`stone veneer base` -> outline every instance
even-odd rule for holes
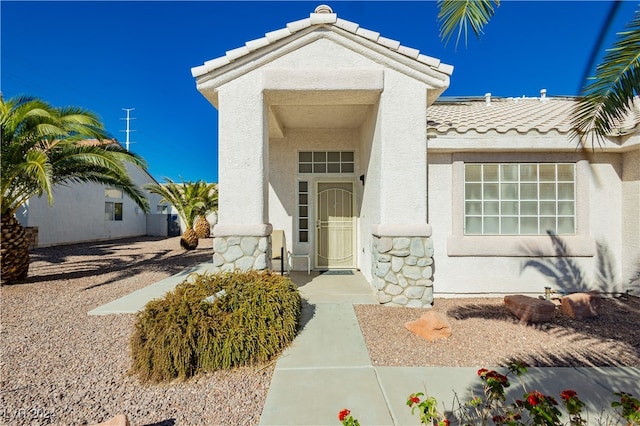
[[[213,243],[214,254],[213,255],[213,268],[212,272],[230,272],[238,270],[244,272],[250,270],[269,270],[272,268],[271,259],[271,236],[249,236],[245,235],[239,236],[232,236],[214,236]]]
[[[423,308],[433,306],[433,242],[429,236],[383,236],[373,235],[372,247],[373,265],[373,285],[377,292],[378,301],[387,306],[399,306]]]

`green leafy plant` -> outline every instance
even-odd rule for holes
[[[573,426],[583,426],[588,424],[581,414],[585,405],[574,390],[567,389],[560,392],[561,403],[569,418],[568,423],[563,423],[558,401],[552,396],[536,391],[525,391],[522,399],[517,399],[511,404],[506,404],[505,389],[511,385],[507,376],[513,374],[519,378],[527,372],[527,365],[521,362],[515,362],[508,366],[509,372],[505,374],[483,368],[478,371],[478,375],[483,382],[484,397],[474,396],[467,402],[462,405],[459,401],[454,413],[460,420],[460,424],[467,426],[493,424],[497,425],[518,426],[532,425],[559,426],[566,424]],[[408,396],[406,403],[411,409],[412,415],[419,414],[421,425],[448,426],[451,422],[437,410],[438,401],[433,397],[425,397],[424,393],[418,392]],[[620,399],[611,403],[612,407],[618,409],[617,413],[629,425],[640,425],[640,401],[627,392],[613,393]],[[614,421],[600,422],[598,424],[619,424]],[[523,390],[525,384],[520,380]],[[351,418],[350,411],[345,409]]]
[[[611,407],[620,409],[620,415],[625,419],[632,425],[640,425],[640,401],[634,397],[630,394],[623,392],[613,393],[620,398],[620,401],[615,401],[611,403]]]
[[[154,194],[162,196],[161,202],[171,204],[176,210],[178,214],[184,223],[185,229],[181,237],[180,242],[181,247],[187,250],[193,250],[197,248],[199,236],[194,227],[199,217],[205,222],[200,222],[198,227],[202,233],[209,229],[209,225],[205,218],[207,214],[213,211],[217,208],[218,201],[217,184],[208,184],[203,181],[177,183],[166,177],[166,183],[162,184],[151,184],[145,185],[145,189]],[[208,235],[202,235],[203,238]]]
[[[131,341],[132,364],[131,373],[136,375],[144,382],[158,382],[176,379],[187,379],[195,374],[268,361],[282,351],[295,338],[301,309],[301,299],[296,287],[288,277],[252,271],[244,273],[235,273],[195,275],[193,282],[185,281],[162,298],[151,301],[138,315]]]
[[[437,410],[438,401],[433,397],[425,397],[422,401],[421,398],[426,395],[422,392],[410,394],[405,404],[413,410],[411,412],[413,416],[416,410],[419,413],[421,424],[430,424],[440,426],[449,426],[449,420],[445,418],[439,419],[443,416]]]
[[[3,283],[19,282],[27,277],[29,265],[29,243],[25,230],[14,214],[33,197],[46,197],[51,206],[54,201],[55,188],[74,183],[96,183],[120,189],[146,213],[149,209],[147,197],[131,178],[127,165],[143,169],[147,166],[141,157],[127,151],[114,140],[110,139],[97,115],[80,107],[55,107],[38,98],[29,96],[19,96],[5,100],[0,92],[0,133],[1,139],[0,166],[0,206],[2,237],[0,241],[1,277]]]
[[[354,419],[352,415],[351,416],[351,411],[345,408],[346,409],[343,409],[339,412],[338,417],[339,421],[341,422],[343,426],[360,426],[360,424],[358,420]]]

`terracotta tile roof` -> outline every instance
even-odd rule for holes
[[[447,75],[451,75],[453,71],[453,66],[441,63],[439,59],[422,54],[419,50],[404,46],[397,41],[383,37],[377,32],[362,28],[356,23],[339,18],[328,6],[320,5],[315,10],[308,18],[288,23],[285,28],[269,32],[262,38],[246,42],[244,46],[226,52],[226,55],[207,61],[203,65],[192,68],[192,77],[198,77],[229,64],[255,51],[308,28],[315,26],[326,26],[335,28],[339,31],[345,31],[376,43],[390,50],[411,58]]]
[[[534,131],[544,134],[554,131],[563,134],[568,134],[571,130],[571,113],[577,102],[577,98],[563,97],[549,97],[543,96],[539,98],[517,98],[451,99],[441,98],[427,109],[428,128],[442,134],[452,132],[463,134],[468,132],[485,133],[492,131],[499,133],[506,133],[512,131],[523,133]],[[640,121],[640,103],[636,102],[632,111],[623,122],[618,125],[619,134],[637,131]]]
[[[82,140],[77,143],[81,145],[94,146],[98,146],[102,145],[105,146],[112,145],[116,144],[121,145],[117,140],[118,139],[102,139],[104,140],[100,141],[97,139],[86,139]]]

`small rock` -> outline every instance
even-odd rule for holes
[[[113,417],[104,422],[98,424],[92,425],[95,426],[130,426],[130,424],[126,415],[122,414]]]
[[[504,297],[504,302],[509,311],[517,317],[523,322],[538,323],[550,321],[554,315],[556,306],[552,302],[523,295],[508,295]]]
[[[598,308],[600,307],[601,299],[597,294],[589,292],[591,293],[576,293],[564,296],[560,299],[562,313],[572,318],[579,320],[586,318],[598,316]]]
[[[435,341],[441,339],[450,337],[452,333],[450,324],[445,315],[439,312],[431,311],[421,316],[420,318],[415,321],[405,323],[404,327],[413,333],[430,341]]]

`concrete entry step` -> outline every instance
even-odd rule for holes
[[[309,275],[304,272],[292,271],[290,275],[293,282],[298,286],[301,296],[311,302],[324,303],[345,303],[370,304],[378,304],[377,299],[372,288],[360,271],[349,270],[352,274],[333,274],[314,271]]]

